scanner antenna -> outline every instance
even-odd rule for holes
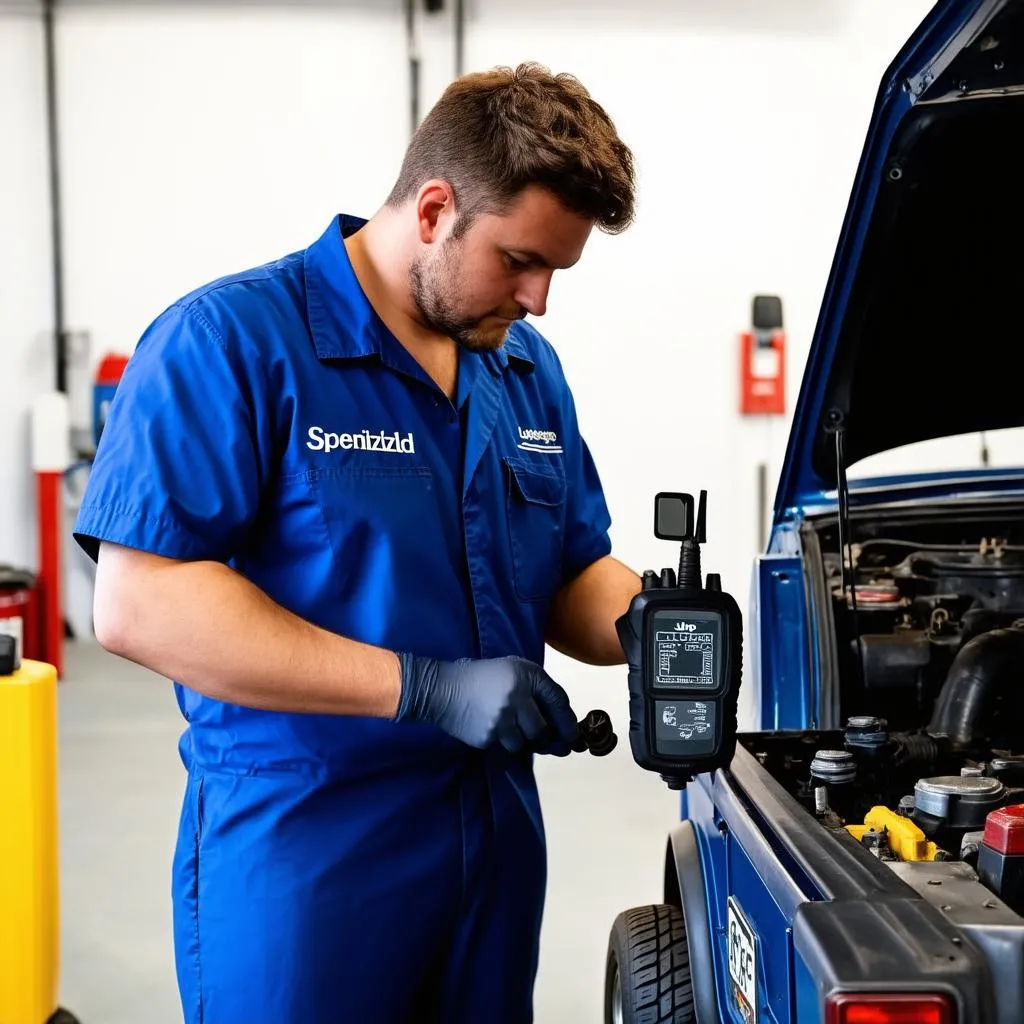
[[[692,535],[685,537],[681,543],[678,576],[678,585],[680,589],[702,589],[702,577],[700,545],[706,541],[706,508],[707,492],[703,489],[700,494],[695,527]]]

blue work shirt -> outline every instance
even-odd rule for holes
[[[74,531],[79,543],[94,558],[101,539],[180,560],[216,560],[230,565],[283,607],[326,630],[384,648],[447,659],[519,655],[541,663],[552,601],[559,587],[610,550],[609,517],[595,465],[579,431],[572,397],[554,349],[527,322],[514,323],[501,350],[479,354],[460,351],[457,398],[449,400],[378,318],[358,283],[342,240],[365,222],[341,215],[310,248],[200,288],[166,309],[142,335],[113,400]],[[178,703],[189,724],[180,744],[186,766],[251,774],[300,767],[347,777],[450,755],[465,747],[430,725],[376,719],[261,711],[219,701],[177,684]]]

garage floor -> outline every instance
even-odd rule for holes
[[[68,647],[60,698],[62,938],[61,1002],[85,1024],[166,1024],[181,1021],[174,975],[170,925],[169,870],[184,774],[175,748],[182,724],[168,681],[81,642]],[[612,713],[621,743],[607,758],[538,759],[548,834],[550,879],[535,1004],[537,1024],[598,1024],[602,1019],[604,955],[609,926],[619,910],[660,899],[665,836],[678,816],[678,801],[657,778],[636,768],[628,750],[624,670],[620,669],[584,669],[585,686],[566,685],[578,713],[600,706]],[[581,668],[559,674],[556,654],[548,666],[554,677],[581,679]]]

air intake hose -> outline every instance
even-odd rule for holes
[[[968,748],[983,737],[983,728],[996,709],[996,702],[1000,696],[1012,696],[1017,700],[1024,686],[1024,619],[1006,628],[991,630],[971,640],[961,648],[951,666],[934,708],[927,732],[934,737],[946,737],[954,749]],[[1012,727],[1012,718],[1006,717],[1006,724]]]

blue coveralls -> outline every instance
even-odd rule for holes
[[[518,655],[542,662],[551,601],[559,586],[610,550],[608,510],[555,351],[529,324],[517,322],[499,352],[461,355],[456,401],[451,403],[378,319],[359,287],[341,239],[364,222],[341,215],[309,249],[198,289],[163,312],[142,336],[113,401],[74,532],[93,557],[101,539],[178,559],[228,562],[283,607],[328,630],[371,644],[446,659]],[[546,873],[543,823],[530,758],[472,749],[430,725],[366,718],[265,712],[210,699],[176,683],[177,700],[187,723],[179,748],[188,773],[173,871],[174,932],[179,985],[187,1024],[425,1024],[522,1024],[530,1019]]]

